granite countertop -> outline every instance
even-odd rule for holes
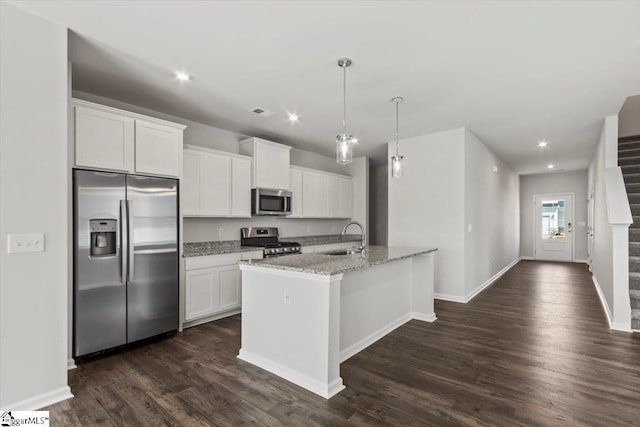
[[[248,265],[266,268],[308,273],[322,275],[334,275],[402,259],[437,251],[437,248],[371,246],[367,246],[365,254],[341,255],[329,255],[321,253],[313,253],[263,259],[240,261],[240,265]]]
[[[231,240],[227,241],[214,241],[204,242],[184,243],[183,248],[183,257],[188,257],[236,253],[252,251],[260,251],[262,247],[245,246],[241,246],[240,240]],[[299,243],[303,246],[309,246],[336,243],[349,242],[359,242],[362,237],[358,234],[349,234],[345,235],[337,234],[332,235],[301,236],[287,237],[281,237],[279,241],[294,241]]]

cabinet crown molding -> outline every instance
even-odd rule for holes
[[[190,144],[184,144],[183,147],[186,150],[190,150],[228,156],[232,158],[235,158],[249,160],[254,159],[250,156],[214,149],[209,148]]]

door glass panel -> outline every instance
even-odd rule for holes
[[[561,199],[562,200],[546,200],[542,201],[541,217],[542,227],[541,226],[543,240],[552,240],[556,241],[565,239],[565,201]]]

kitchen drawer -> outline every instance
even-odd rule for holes
[[[211,255],[205,256],[189,257],[185,259],[185,270],[189,270],[201,268],[205,268],[236,264],[241,260],[241,253],[230,253],[232,254]]]

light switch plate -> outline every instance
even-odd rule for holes
[[[44,233],[31,233],[29,234],[9,234],[7,238],[7,243],[8,247],[7,249],[8,253],[44,252]]]

